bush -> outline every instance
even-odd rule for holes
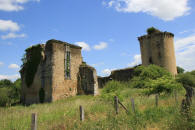
[[[11,104],[11,101],[9,97],[10,95],[10,90],[9,89],[4,87],[5,88],[0,88],[0,106],[7,106]]]
[[[20,101],[21,89],[21,79],[17,79],[14,83],[9,80],[5,79],[0,81],[1,85],[0,90],[0,106],[10,106],[10,105],[18,103]]]
[[[159,30],[153,27],[151,27],[147,29],[147,32],[149,35],[156,32],[161,32]]]
[[[131,83],[132,87],[137,88],[144,88],[145,90],[144,92],[149,95],[152,94],[158,94],[165,93],[163,94],[174,92],[172,91],[177,90],[182,89],[182,88],[181,84],[177,83],[172,75],[165,69],[156,65],[150,65],[146,67],[144,66],[140,66],[136,68],[134,73],[135,77],[131,80]]]
[[[121,94],[120,96],[120,92],[125,88],[129,86],[126,84],[127,83],[116,81],[110,81],[108,82],[107,82],[102,91],[102,97],[107,100],[112,100],[114,96],[118,96],[121,101],[123,98]]]
[[[0,80],[0,88],[5,87],[9,87],[13,86],[13,84],[10,80],[6,79],[2,79],[4,80]]]
[[[162,77],[161,77],[155,80],[148,80],[150,81],[146,83],[146,88],[149,88],[144,92],[148,95],[155,94],[160,94],[164,93],[165,94],[169,94],[173,92],[174,91],[182,90],[182,85],[179,83],[175,81],[176,80],[168,76],[164,76]]]
[[[179,74],[184,73],[185,70],[182,68],[178,66],[177,67],[177,73]]]
[[[193,75],[193,70],[192,72],[188,72],[183,74],[179,74],[177,77],[177,81],[180,83],[182,83],[184,87],[190,86],[191,87],[195,87],[195,75]]]

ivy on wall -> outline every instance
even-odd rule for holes
[[[44,88],[40,88],[39,93],[39,97],[40,103],[44,103],[45,97],[45,92]]]
[[[25,52],[26,50],[26,55],[23,60],[24,61],[22,66],[24,67],[25,80],[27,87],[31,87],[29,86],[33,83],[34,77],[36,73],[38,66],[40,63],[42,57],[41,54],[42,49],[43,49],[39,43],[38,45],[36,45],[26,49]]]

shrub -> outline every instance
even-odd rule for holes
[[[10,106],[11,104],[15,104],[19,102],[20,101],[21,89],[21,79],[17,79],[13,84],[10,80],[5,79],[0,81],[1,85],[0,90],[0,106]]]
[[[117,81],[109,81],[104,87],[102,91],[102,96],[103,98],[108,100],[112,100],[114,96],[118,96],[121,101],[123,98],[121,94],[120,96],[120,91],[127,87],[128,87],[125,83]]]
[[[195,75],[193,75],[193,70],[192,72],[188,72],[183,74],[179,74],[177,77],[177,81],[180,83],[182,83],[184,87],[190,86],[191,87],[195,87]]]
[[[161,67],[156,65],[148,65],[150,66],[145,67],[147,66],[139,66],[135,69],[134,74],[134,75],[139,77],[143,80],[148,79],[156,79],[165,75],[170,76],[172,75],[168,72],[168,71]]]
[[[161,32],[159,30],[153,27],[151,27],[147,29],[147,32],[149,35],[156,32]]]
[[[182,68],[178,66],[177,67],[177,73],[179,74],[184,73],[185,70]]]
[[[0,106],[8,106],[6,105],[11,104],[11,101],[9,97],[10,93],[9,89],[4,87],[5,88],[0,88]]]
[[[131,82],[132,87],[137,88],[144,88],[145,90],[144,92],[149,95],[152,94],[170,93],[174,91],[174,90],[178,90],[182,89],[181,84],[177,83],[172,75],[165,69],[156,65],[150,65],[146,67],[144,66],[140,66],[136,68],[134,73],[135,77],[131,80],[132,84]]]
[[[0,88],[3,87],[9,87],[13,85],[12,81],[11,81],[7,79],[2,79],[4,80],[0,80]]]
[[[171,77],[165,75],[165,76],[159,78],[155,80],[149,80],[146,84],[146,88],[149,88],[144,92],[148,95],[155,94],[160,94],[164,93],[165,94],[169,94],[173,92],[173,91],[177,91],[182,89],[182,85],[180,83],[176,82],[176,80]]]

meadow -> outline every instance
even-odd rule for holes
[[[38,104],[34,104],[30,106],[24,106],[20,105],[6,108],[0,108],[0,130],[27,130],[31,128],[31,114],[36,112],[38,116],[38,130],[52,130],[71,129],[94,130],[98,129],[131,130],[136,130],[149,129],[156,130],[161,129],[180,130],[195,129],[195,101],[193,97],[193,104],[191,108],[191,113],[193,121],[189,121],[180,113],[181,109],[181,102],[185,94],[184,90],[177,92],[177,102],[175,98],[175,94],[171,93],[173,94],[159,96],[159,104],[157,108],[155,105],[155,95],[148,96],[143,93],[143,89],[129,88],[125,88],[120,90],[120,94],[119,98],[122,103],[126,106],[129,111],[128,113],[120,106],[118,115],[116,115],[114,107],[113,97],[111,94],[109,98],[105,97],[101,94],[95,97],[88,95],[79,96],[71,97],[51,103]],[[79,107],[81,104],[84,108],[85,114],[85,120],[80,122],[79,113]],[[130,98],[134,98],[135,102],[135,113],[132,111]]]

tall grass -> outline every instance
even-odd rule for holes
[[[143,94],[143,89],[139,89],[133,88],[127,83],[112,81],[106,85],[106,87],[102,90],[100,95],[95,97],[91,96],[78,96],[72,97],[51,103],[39,104],[35,104],[28,107],[22,106],[17,106],[6,108],[0,108],[0,130],[25,130],[30,129],[31,117],[31,113],[35,112],[38,113],[38,130],[60,130],[66,129],[70,130],[74,129],[85,130],[101,129],[124,130],[161,129],[180,130],[195,129],[195,103],[193,103],[191,111],[192,111],[192,121],[186,120],[180,113],[180,109],[181,101],[184,97],[185,92],[181,90],[178,94],[178,105],[175,101],[174,94],[168,95],[164,95],[159,97],[159,105],[157,108],[155,105],[155,95],[147,96]],[[116,116],[113,103],[113,96],[116,95],[120,97],[119,100],[126,106],[129,111],[127,114],[120,105],[119,109],[119,114]],[[82,123],[79,118],[79,105],[83,105],[85,113],[85,119]],[[132,110],[131,105],[130,98],[134,98],[136,111],[135,114]],[[194,98],[192,102],[195,102]]]

